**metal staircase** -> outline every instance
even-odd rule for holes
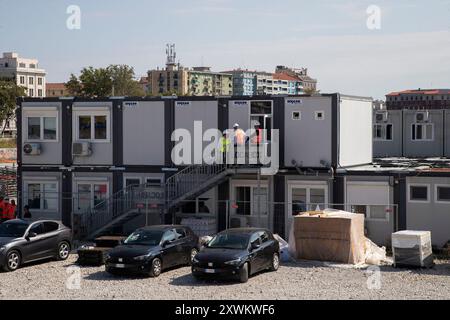
[[[117,227],[118,227],[142,214],[142,209],[146,209],[149,204],[146,190],[149,188],[147,184],[139,185],[129,186],[113,195],[109,198],[103,201],[83,212],[74,214],[74,238],[80,240],[86,240],[95,238],[97,236],[111,233]],[[167,179],[166,183],[160,186],[151,186],[154,192],[157,187],[164,197],[158,201],[152,201],[152,206],[161,207],[161,211],[165,214],[176,207],[181,205],[183,201],[194,199],[208,190],[228,179],[235,171],[222,164],[215,164],[211,165],[193,165],[185,168]]]

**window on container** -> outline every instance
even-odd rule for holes
[[[296,215],[307,210],[306,208],[307,202],[307,189],[305,188],[293,188],[292,191],[292,215]]]
[[[57,208],[58,198],[57,191],[57,187],[56,183],[46,183],[42,185],[43,196],[42,203],[42,209],[47,210],[56,210]]]
[[[432,124],[421,124],[415,123],[417,124],[412,124],[412,130],[411,132],[412,136],[412,140],[433,140],[434,136],[434,125]]]
[[[323,120],[324,118],[324,112],[322,111],[316,111],[315,114],[315,120]]]
[[[251,198],[250,200],[251,194],[251,187],[236,187],[236,203],[237,207],[236,210],[236,214],[241,215],[250,215],[251,213]]]
[[[93,203],[96,208],[97,206],[97,209],[104,208],[106,205],[105,201],[107,197],[107,185],[105,184],[94,184],[94,194]]]
[[[428,201],[428,186],[410,186],[410,200],[413,201]]]
[[[271,114],[272,112],[272,102],[270,101],[252,101],[251,104],[251,113],[254,114]]]
[[[40,122],[40,117],[29,117],[28,120],[28,139],[31,140],[39,140],[40,138],[41,125]]]
[[[95,139],[99,139],[102,140],[107,139],[107,121],[106,116],[96,116],[94,117],[95,127]]]
[[[43,139],[46,140],[56,140],[56,117],[45,117],[43,118],[44,128],[44,133]]]
[[[30,208],[31,209],[40,209],[40,184],[36,183],[34,184],[28,184],[27,189],[27,201]]]
[[[91,139],[91,117],[89,116],[79,116],[79,139]]]
[[[437,200],[440,201],[446,202],[450,202],[450,186],[438,186],[437,189]]]

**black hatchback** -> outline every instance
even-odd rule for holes
[[[149,276],[156,277],[165,269],[181,265],[186,265],[191,263],[193,257],[198,253],[199,243],[199,239],[189,227],[178,225],[159,225],[157,226],[150,226],[138,229],[131,234],[122,244],[112,249],[106,256],[106,271],[112,274],[117,274],[125,271],[137,273],[142,273]]]
[[[239,279],[240,282],[247,282],[250,275],[266,269],[276,271],[279,266],[279,260],[280,254],[279,243],[273,236],[269,230],[256,228],[236,228],[226,230],[215,235],[200,251],[193,259],[192,270],[194,277],[198,278],[206,276],[217,277],[230,277]]]

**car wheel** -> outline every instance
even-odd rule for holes
[[[242,267],[239,272],[239,281],[242,283],[246,283],[248,281],[249,275],[249,269],[248,262],[246,262]]]
[[[198,251],[196,248],[192,248],[190,252],[189,261],[189,265],[192,265],[193,260],[196,255],[197,255]]]
[[[154,258],[151,263],[151,265],[149,275],[152,277],[157,277],[161,274],[162,268],[162,262],[160,258]]]
[[[278,253],[274,253],[273,255],[271,264],[270,269],[272,271],[277,271],[279,267],[280,261],[279,262],[279,257]]]
[[[105,271],[108,273],[114,276],[116,276],[120,274],[113,268],[107,267],[106,266]]]
[[[58,245],[57,260],[63,261],[61,260],[65,260],[69,257],[70,251],[70,245],[67,241],[63,241]]]
[[[21,257],[19,252],[15,250],[11,250],[7,255],[6,259],[6,263],[4,267],[5,271],[14,271],[18,269],[20,265],[21,261]]]

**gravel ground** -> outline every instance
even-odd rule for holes
[[[250,278],[248,283],[197,281],[190,275],[190,268],[186,267],[167,271],[157,278],[129,277],[115,277],[106,273],[103,267],[83,267],[79,269],[75,266],[76,255],[71,255],[67,261],[61,262],[52,261],[26,266],[12,273],[0,272],[0,299],[163,299],[311,299],[450,299],[450,260],[439,260],[434,268],[413,270],[395,269],[389,266],[381,266],[381,288],[368,289],[368,281],[376,285],[367,269],[358,269],[344,265],[330,265],[325,263],[305,261],[283,264],[277,272],[264,272]],[[76,272],[81,272],[80,289],[76,289]],[[67,281],[75,285],[74,289],[66,289]]]

